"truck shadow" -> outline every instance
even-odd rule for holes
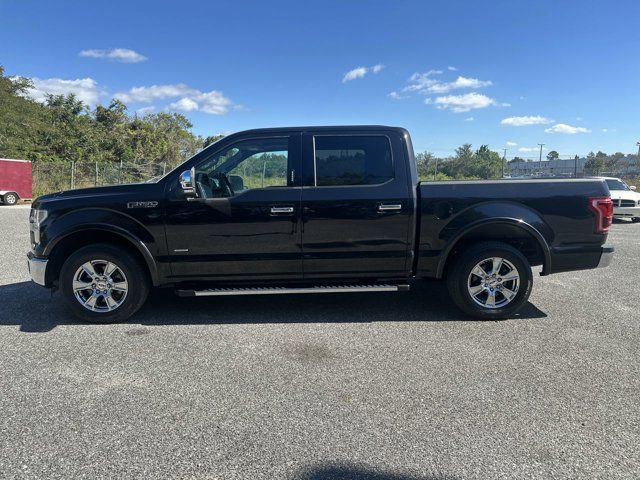
[[[416,283],[410,292],[392,293],[369,293],[306,295],[206,297],[194,298],[182,298],[175,296],[171,290],[154,290],[144,307],[127,323],[133,325],[229,324],[278,323],[359,323],[382,322],[430,322],[475,321],[460,312],[451,302],[443,282],[425,281]],[[83,325],[66,309],[60,293],[51,295],[49,291],[30,282],[22,282],[0,286],[0,325],[19,325],[22,332],[47,332],[59,325]],[[547,315],[529,302],[513,320],[543,318]]]
[[[353,465],[338,463],[340,464],[321,465],[304,470],[295,477],[301,480],[453,480],[454,477],[447,475],[427,476],[423,475],[403,474],[392,472],[388,470],[375,470],[365,466]]]

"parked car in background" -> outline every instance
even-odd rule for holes
[[[73,190],[39,197],[31,207],[28,263],[33,280],[44,287],[59,288],[72,311],[85,321],[110,322],[126,320],[142,306],[152,285],[173,288],[182,296],[261,295],[407,291],[414,281],[424,278],[446,279],[453,302],[471,316],[488,319],[512,317],[527,301],[533,284],[532,266],[542,265],[541,275],[608,266],[614,248],[605,244],[613,210],[607,184],[601,179],[419,182],[410,134],[402,128],[378,126],[344,126],[265,129],[238,132],[210,145],[156,182]]]
[[[31,162],[27,160],[9,159],[0,159],[0,202],[9,205],[14,205],[20,200],[30,200],[32,197],[32,185]]]
[[[614,218],[629,218],[634,222],[640,222],[640,193],[637,192],[635,186],[629,186],[619,178],[609,177],[601,177],[607,184],[609,188],[614,208],[613,211]]]

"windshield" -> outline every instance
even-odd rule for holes
[[[608,186],[609,190],[626,190],[624,191],[630,190],[628,186],[623,182],[619,180],[611,179],[607,179],[606,182]]]

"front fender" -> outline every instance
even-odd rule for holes
[[[106,209],[89,208],[87,209],[75,210],[55,218],[42,233],[42,241],[43,249],[41,255],[47,258],[60,242],[71,235],[77,234],[86,231],[102,231],[117,235],[132,245],[143,257],[148,267],[154,285],[158,284],[158,267],[155,258],[162,253],[162,247],[148,228],[136,219],[117,211]]]

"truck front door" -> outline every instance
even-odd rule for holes
[[[307,132],[303,135],[304,185],[302,194],[303,250],[304,279],[339,278],[388,278],[407,277],[411,267],[411,251],[410,226],[413,221],[413,195],[409,185],[406,159],[401,135],[394,131],[377,131],[369,133],[321,130],[317,132]]]
[[[301,183],[295,176],[300,170],[301,136],[297,133],[274,136],[260,136],[240,139],[207,156],[195,166],[195,183],[197,198],[181,198],[176,179],[168,194],[166,205],[166,232],[173,279],[226,280],[294,280],[302,278],[302,252],[300,242],[300,219]]]

